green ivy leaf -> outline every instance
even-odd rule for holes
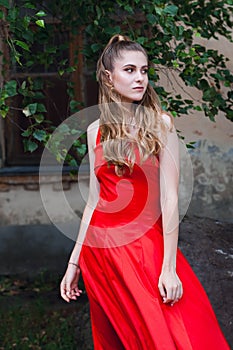
[[[233,110],[227,110],[227,116],[229,120],[233,121]]]
[[[35,139],[37,139],[39,141],[46,141],[46,139],[47,133],[43,130],[38,130],[34,131],[33,135]]]
[[[199,83],[199,86],[201,90],[205,90],[209,88],[209,84],[208,84],[207,80],[203,79],[201,79]]]
[[[32,141],[29,139],[23,139],[24,151],[26,152],[28,151],[32,153],[34,151],[38,148],[38,144],[33,141]]]
[[[87,149],[85,144],[81,144],[78,148],[78,153],[82,156],[84,156],[86,152],[86,148]]]
[[[17,18],[19,13],[19,9],[14,6],[12,8],[10,5],[8,12],[8,16],[7,16],[10,21],[11,22],[15,22]]]
[[[9,81],[5,84],[4,89],[7,95],[7,97],[12,97],[16,95],[17,95],[17,82],[14,80],[10,80],[12,81]]]
[[[40,124],[41,123],[44,121],[44,117],[43,114],[36,114],[34,117],[36,122]]]
[[[171,111],[171,113],[173,117],[177,117],[177,112],[173,111]]]
[[[152,14],[148,14],[146,17],[149,23],[149,24],[153,25],[156,24],[157,20],[157,17],[156,16]]]
[[[45,97],[45,95],[40,91],[36,91],[36,93],[35,91],[33,95],[35,99],[44,99]]]
[[[36,113],[37,109],[37,105],[39,104],[36,103],[31,104],[27,105],[23,110],[23,114],[24,113],[26,117],[28,117]]]
[[[4,19],[5,15],[4,10],[3,12],[0,8],[0,20]]]
[[[10,8],[10,5],[8,0],[0,0],[0,6],[3,6],[8,9]]]
[[[131,6],[128,4],[124,6],[124,8],[128,13],[133,14],[134,12],[132,6]]]
[[[14,43],[18,46],[22,48],[27,51],[30,51],[29,47],[25,42],[18,40],[14,40]]]
[[[68,73],[71,73],[76,71],[78,69],[74,66],[72,66],[68,67],[65,71]]]
[[[47,112],[47,110],[44,104],[40,103],[37,104],[36,112],[45,113]]]
[[[216,91],[214,87],[211,87],[209,88],[203,92],[203,100],[205,101],[212,100],[216,95]]]
[[[168,6],[164,8],[163,13],[171,15],[171,16],[175,16],[176,15],[178,11],[178,7],[174,5],[168,5]]]
[[[28,129],[26,130],[22,133],[20,134],[25,137],[29,137],[32,133],[32,129]]]
[[[155,6],[155,11],[160,17],[162,15],[163,9],[161,7]]]
[[[95,43],[91,45],[91,48],[93,52],[96,52],[100,50],[102,46],[98,43]]]
[[[112,27],[112,26],[110,27],[106,27],[105,32],[107,34],[109,34],[109,36],[114,36],[112,35],[117,34],[121,32],[121,27],[119,26]]]
[[[27,3],[22,6],[29,9],[36,9],[35,5],[31,3],[27,2]]]
[[[70,108],[72,113],[73,113],[77,112],[80,108],[80,102],[73,100],[71,100],[70,103]]]
[[[70,131],[70,130],[69,126],[63,123],[64,124],[59,125],[58,130],[60,134],[60,132],[63,133],[69,133]]]
[[[97,19],[99,20],[101,18],[102,14],[102,12],[99,6],[97,5],[96,5]]]
[[[136,41],[140,44],[143,45],[144,45],[146,38],[144,37],[138,37]]]
[[[24,90],[25,90],[26,86],[26,81],[23,81],[21,85],[21,89]]]
[[[195,149],[195,146],[190,142],[186,144],[186,147],[189,149]]]
[[[0,116],[1,114],[2,118],[5,118],[6,117],[8,112],[9,112],[9,106],[5,105],[2,105],[0,111]]]
[[[76,160],[75,159],[71,159],[69,162],[69,165],[73,167],[78,167],[78,164]]]
[[[37,15],[35,16],[41,17],[45,17],[46,15],[46,13],[42,10],[41,10],[35,14]]]
[[[37,20],[35,23],[40,27],[45,28],[45,25],[44,20],[40,19],[41,20]]]
[[[202,108],[199,106],[194,106],[193,109],[198,111],[202,111]]]

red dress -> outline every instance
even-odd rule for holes
[[[158,281],[161,270],[163,255],[163,241],[159,186],[159,163],[156,157],[147,159],[144,163],[140,163],[139,153],[135,146],[136,160],[132,173],[126,167],[122,177],[116,175],[114,165],[108,165],[103,158],[102,147],[100,143],[100,132],[98,132],[97,143],[95,150],[95,173],[100,184],[100,198],[92,216],[80,257],[80,265],[87,293],[89,298],[94,346],[95,350],[225,350],[230,349],[221,331],[207,296],[199,281],[179,249],[177,253],[177,272],[183,284],[184,294],[180,301],[173,306],[163,303],[158,288]]]

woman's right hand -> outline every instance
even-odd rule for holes
[[[68,264],[68,266],[65,274],[61,282],[60,286],[60,290],[61,296],[65,301],[70,302],[70,300],[75,300],[81,295],[82,291],[82,290],[79,289],[78,284],[79,279],[80,275],[80,268],[72,264]]]
[[[171,271],[166,271],[166,269],[163,269],[159,278],[159,282],[158,287],[164,303],[168,303],[172,306],[182,298],[183,292],[183,287],[181,282],[175,270]]]

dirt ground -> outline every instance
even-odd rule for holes
[[[233,301],[232,297],[233,287],[233,224],[204,218],[192,217],[186,217],[182,222],[180,226],[180,235],[179,246],[191,265],[205,289],[209,297],[221,327],[231,347],[233,347]],[[76,333],[79,350],[93,350],[91,335],[91,330],[89,318],[89,308],[86,296],[83,296],[83,302],[77,313],[76,324]]]
[[[180,232],[179,247],[186,257],[203,285],[209,297],[221,327],[231,347],[233,348],[233,301],[232,297],[233,285],[233,223],[222,222],[205,218],[193,217],[185,217],[180,226]],[[85,293],[75,302],[67,303],[63,301],[59,294],[59,289],[60,277],[55,276],[52,280],[52,287],[43,291],[42,289],[36,290],[27,286],[26,290],[21,288],[19,291],[10,289],[8,293],[2,293],[0,300],[0,309],[20,300],[21,304],[25,302],[27,304],[36,300],[39,296],[45,300],[51,310],[55,310],[62,315],[72,315],[73,319],[72,326],[75,333],[76,343],[73,348],[79,350],[93,350],[89,312],[89,306],[87,297]],[[44,283],[45,287],[48,285]]]

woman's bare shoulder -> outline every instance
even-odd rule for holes
[[[173,118],[169,113],[163,112],[162,111],[161,117],[163,121],[170,130],[173,126],[174,125]]]
[[[99,119],[97,119],[88,126],[87,131],[88,142],[89,146],[90,144],[94,146],[95,144],[98,131],[99,127]]]
[[[98,131],[100,120],[98,119],[96,120],[90,124],[89,125],[87,129],[88,132],[92,132],[97,129]]]

